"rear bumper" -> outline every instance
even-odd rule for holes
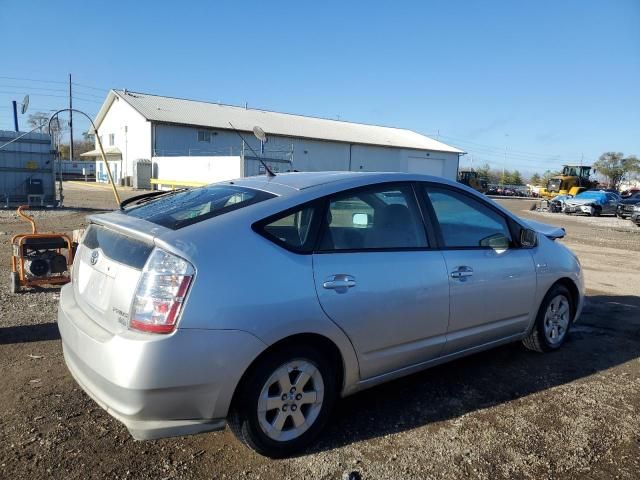
[[[249,333],[233,330],[209,330],[179,329],[171,335],[153,335],[127,331],[115,335],[105,330],[88,317],[75,302],[72,287],[66,286],[61,291],[58,321],[66,364],[74,378],[84,391],[112,416],[122,422],[136,439],[150,439],[197,433],[224,428],[226,415],[236,386],[242,375],[251,362],[266,346]]]

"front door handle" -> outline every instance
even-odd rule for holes
[[[473,270],[471,267],[465,266],[460,266],[455,270],[451,272],[451,278],[458,279],[462,280],[460,281],[465,281],[467,277],[471,277],[473,274]]]
[[[346,293],[349,288],[356,286],[355,277],[345,274],[336,274],[328,277],[323,283],[323,288],[335,290],[338,293]]]

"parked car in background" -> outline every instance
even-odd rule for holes
[[[560,349],[584,305],[584,280],[579,260],[566,246],[553,240],[564,236],[564,229],[524,220],[469,187],[437,177],[398,173],[306,172],[250,177],[200,188],[129,199],[120,211],[92,216],[74,260],[73,281],[61,289],[58,321],[66,364],[79,385],[110,414],[125,424],[135,439],[152,439],[222,429],[227,422],[238,438],[262,454],[274,457],[289,456],[310,444],[322,430],[338,398],[462,356],[516,341],[539,353]]]
[[[640,204],[638,204],[633,207],[633,210],[630,218],[633,223],[640,227]]]
[[[617,206],[620,200],[620,196],[613,192],[589,190],[579,194],[572,198],[565,200],[563,211],[568,214],[575,213],[581,213],[593,216],[597,216],[605,214],[615,215],[617,212]]]
[[[632,188],[624,191],[620,194],[622,198],[628,198],[636,194],[640,193],[640,189],[636,188]]]
[[[624,219],[632,215],[634,206],[640,204],[640,191],[625,198],[623,198],[619,201],[616,212],[617,216]]]
[[[565,203],[567,200],[573,198],[573,195],[565,194],[567,195],[558,195],[551,199],[548,203],[549,207],[549,211],[553,213],[558,213],[564,211]]]

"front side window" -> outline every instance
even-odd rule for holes
[[[449,248],[508,248],[511,243],[511,235],[505,218],[483,203],[459,191],[434,187],[427,187],[425,191],[434,210],[439,224],[445,246]]]
[[[393,186],[384,185],[371,187],[351,193],[336,195],[330,198],[326,216],[321,234],[319,250],[324,252],[349,250],[426,248],[428,244],[421,218],[410,186]]]
[[[192,189],[173,194],[169,192],[168,194],[141,206],[126,210],[126,214],[152,222],[174,230],[241,208],[272,198],[275,195],[262,191],[230,185],[212,185],[204,187]]]

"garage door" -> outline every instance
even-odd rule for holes
[[[408,157],[408,173],[415,173],[438,176],[444,176],[445,159],[441,159],[417,157]]]

